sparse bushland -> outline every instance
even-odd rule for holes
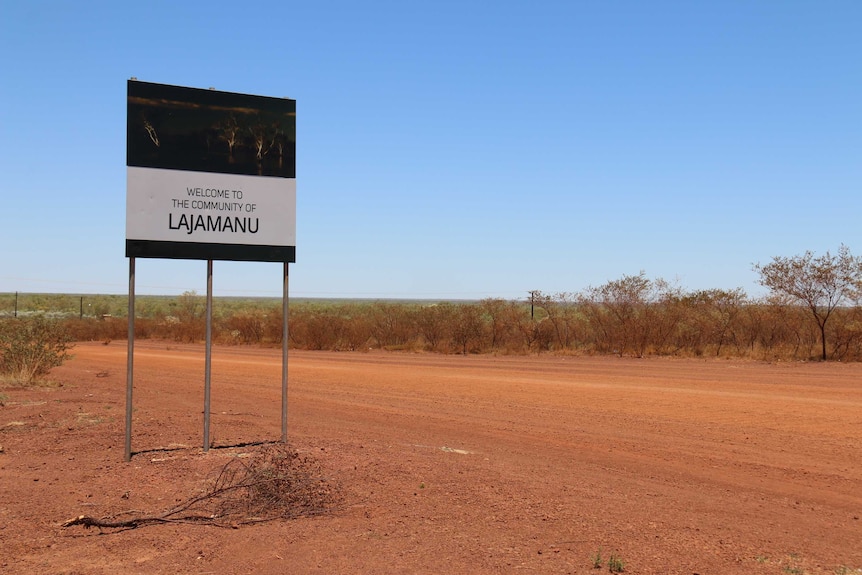
[[[777,258],[769,265],[754,267],[763,274],[762,283],[772,290],[766,298],[750,299],[742,288],[689,291],[661,279],[650,279],[642,272],[574,293],[547,294],[533,290],[522,300],[485,299],[477,302],[291,300],[289,311],[289,346],[296,349],[346,351],[388,350],[445,353],[616,355],[622,357],[667,356],[697,358],[745,358],[761,360],[819,360],[862,361],[862,262],[842,246],[838,256]],[[54,313],[68,335],[76,341],[126,339],[125,296],[56,296],[55,309],[50,296],[23,294],[20,301]],[[282,336],[282,306],[279,298],[214,298],[213,340],[223,344],[280,345]],[[135,329],[136,337],[187,342],[203,341],[205,334],[205,298],[191,291],[176,297],[138,296]],[[110,309],[114,314],[80,314],[80,309]],[[0,315],[11,316],[7,302]],[[8,303],[11,294],[0,294]]]
[[[488,299],[477,302],[331,302],[315,300],[291,301],[288,338],[291,349],[346,351],[384,350],[443,353],[614,355],[622,357],[665,356],[695,358],[744,358],[762,360],[817,360],[822,358],[821,332],[808,309],[777,293],[761,300],[750,300],[741,289],[688,292],[642,275],[622,278],[579,294],[546,294],[534,291],[531,298],[520,301]],[[213,338],[219,344],[276,346],[281,344],[282,310],[280,302],[247,300],[244,307],[214,299]],[[186,294],[174,302],[166,300],[148,315],[136,313],[136,338],[198,343],[205,339],[203,304],[194,302],[195,294]],[[862,361],[862,308],[856,303],[833,309],[825,328],[828,360]],[[126,317],[72,317],[46,320],[59,326],[72,341],[109,341],[127,338]]]

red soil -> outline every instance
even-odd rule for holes
[[[202,451],[203,347],[139,341],[136,352],[132,462],[123,462],[126,343],[76,345],[75,358],[51,374],[62,386],[49,389],[3,389],[0,421],[0,570],[4,573],[570,573],[599,573],[592,563],[600,552],[605,573],[611,553],[623,560],[626,574],[862,573],[862,457],[862,365],[572,357],[502,357],[377,353],[290,352],[289,441],[299,452],[314,458],[343,496],[344,505],[323,516],[231,528],[167,523],[111,533],[60,524],[79,515],[105,517],[132,510],[141,515],[155,515],[200,492],[230,458],[256,449],[239,445],[280,438],[280,350],[216,347],[213,353],[211,437],[216,448]]]

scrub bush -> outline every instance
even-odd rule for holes
[[[48,320],[40,315],[27,318],[17,318],[0,321],[0,375],[8,382],[20,385],[28,385],[47,374],[51,369],[60,365],[66,360],[72,357],[68,352],[73,347],[71,343],[72,339],[59,322]]]

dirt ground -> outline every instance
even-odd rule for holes
[[[0,573],[70,574],[421,573],[607,573],[609,557],[622,560],[626,574],[862,574],[862,364],[766,363],[726,360],[633,359],[578,357],[503,357],[384,353],[290,352],[288,440],[300,453],[314,459],[342,496],[342,505],[324,515],[231,528],[181,524],[154,525],[121,531],[60,525],[78,514],[104,518],[125,512],[156,515],[204,489],[226,462],[258,448],[249,443],[279,439],[281,427],[281,351],[217,346],[213,351],[211,449],[203,452],[204,347],[140,341],[136,346],[132,462],[124,462],[126,343],[77,344],[74,359],[52,373],[56,388],[0,390]]]

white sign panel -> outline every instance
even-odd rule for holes
[[[285,246],[295,245],[295,229],[286,223],[295,221],[296,187],[294,179],[185,171],[150,168],[128,167],[126,234],[128,239],[174,242],[213,242],[223,244],[239,244]]]

